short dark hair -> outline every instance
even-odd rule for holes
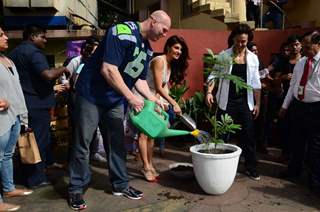
[[[257,46],[256,43],[252,42],[248,42],[247,47],[250,51],[251,51],[254,46]]]
[[[320,34],[316,33],[317,34],[313,34],[311,38],[311,43],[314,44],[320,44]]]
[[[93,35],[89,37],[82,43],[81,48],[81,50],[85,50],[88,46],[92,46],[92,47],[96,45],[96,46],[99,45],[100,41],[98,37]]]
[[[288,49],[289,45],[286,41],[282,43],[280,47],[280,51],[284,51],[287,46]]]
[[[287,42],[285,42],[289,45],[296,42],[297,41],[301,42],[301,37],[299,35],[295,34],[292,35],[291,35],[287,38]]]
[[[38,25],[28,25],[24,28],[23,35],[23,40],[27,40],[32,36],[36,36],[43,33],[46,33],[46,30],[42,27]]]
[[[303,38],[316,34],[318,34],[320,33],[316,30],[310,30],[312,31],[308,31],[302,35],[302,39]]]
[[[248,36],[248,42],[250,42],[252,41],[254,36],[253,35],[253,34],[252,30],[249,25],[245,24],[240,24],[236,26],[231,32],[228,38],[228,47],[230,47],[232,46],[234,42],[233,40],[235,36],[243,34],[247,34]]]

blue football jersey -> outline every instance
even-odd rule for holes
[[[103,77],[100,72],[101,72],[102,63],[105,62],[117,66],[120,73],[129,89],[132,89],[138,79],[146,79],[148,69],[148,65],[153,53],[149,41],[143,38],[140,32],[139,24],[134,22],[125,22],[119,24],[113,25],[106,33],[103,40],[94,53],[84,66],[80,74],[76,87],[76,92],[94,104],[112,107],[122,103],[124,97],[112,88]]]

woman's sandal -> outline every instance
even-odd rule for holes
[[[156,180],[155,176],[154,176],[152,171],[151,170],[147,170],[143,169],[141,171],[145,178],[148,182],[155,182]]]
[[[150,170],[156,179],[157,178],[161,175],[156,171],[156,169],[155,168],[151,168]]]

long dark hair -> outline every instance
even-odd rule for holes
[[[167,54],[171,47],[176,44],[180,44],[182,47],[182,52],[178,60],[172,60],[170,64],[171,68],[171,74],[170,81],[177,84],[181,83],[184,80],[186,73],[185,73],[188,66],[188,60],[190,59],[188,47],[185,41],[182,37],[176,35],[172,35],[174,36],[169,37],[166,42],[163,50],[164,54]]]

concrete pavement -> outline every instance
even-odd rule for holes
[[[286,211],[294,212],[297,211],[320,211],[320,198],[317,197],[305,187],[305,176],[296,182],[290,182],[277,178],[278,172],[285,169],[283,164],[275,163],[271,161],[272,157],[276,155],[277,150],[271,150],[272,154],[269,158],[261,156],[259,163],[259,169],[261,173],[261,181],[254,181],[242,174],[237,174],[235,182],[230,189],[224,195],[218,196],[208,195],[204,193],[198,185],[194,177],[190,177],[180,178],[172,174],[168,169],[169,164],[177,162],[191,162],[191,156],[188,150],[188,145],[173,146],[167,143],[167,146],[165,158],[161,158],[155,155],[155,164],[161,173],[160,180],[156,183],[149,183],[144,180],[140,172],[141,166],[141,161],[136,161],[133,156],[128,156],[128,169],[131,180],[130,184],[136,188],[144,191],[144,198],[141,200],[130,200],[123,197],[116,197],[111,195],[111,187],[107,175],[106,164],[96,163],[91,164],[93,173],[92,182],[84,196],[89,207],[84,211],[127,211],[131,212],[140,211],[199,211],[236,212],[259,211],[259,212]],[[66,189],[68,181],[67,172],[62,170],[54,170],[50,177],[55,177],[55,185],[38,189],[31,195],[27,197],[6,199],[4,200],[7,202],[19,204],[23,207],[18,211],[34,212],[57,211],[72,211],[68,206],[66,200]],[[239,172],[244,169],[240,164]]]

